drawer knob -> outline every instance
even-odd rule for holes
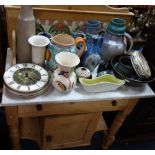
[[[70,10],[73,8],[70,6],[67,8]]]
[[[42,104],[41,106],[40,104],[36,106],[37,111],[41,111],[42,109]]]
[[[48,143],[52,142],[52,136],[48,135],[46,137],[46,142]]]
[[[116,106],[117,105],[117,101],[115,100],[112,101],[112,106]]]

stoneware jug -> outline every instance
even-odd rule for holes
[[[52,83],[53,85],[58,91],[62,92],[66,93],[64,92],[69,92],[73,89],[76,84],[77,78],[76,79],[76,74],[74,73],[73,68],[78,65],[80,61],[79,57],[75,54],[70,52],[61,52],[57,54],[56,53],[55,59],[58,64],[58,68],[54,71],[53,75],[53,79]]]
[[[131,36],[127,33],[126,34],[125,20],[120,18],[113,18],[111,22],[112,23],[109,23],[106,29],[106,31],[103,37],[104,39],[103,38],[102,50],[101,55],[103,60],[107,62],[110,61],[113,56],[118,55],[129,52],[132,48],[133,44],[133,40]],[[129,47],[127,51],[126,49],[127,47],[127,39],[130,44],[128,45]]]
[[[95,20],[88,20],[86,24],[86,34],[99,34],[101,31],[101,21]]]
[[[101,51],[101,47],[103,39],[101,36],[97,35],[93,35],[87,34],[86,37],[87,37],[86,42],[87,48],[86,52],[83,55],[81,59],[80,65],[83,66],[87,67],[88,69],[92,72],[99,63],[101,60],[101,54],[100,56]]]
[[[70,52],[76,54],[80,57],[82,56],[85,51],[86,47],[85,39],[81,37],[74,38],[71,36],[67,34],[59,34],[57,35],[52,37],[51,40],[50,44],[48,46],[46,54],[47,66],[49,68],[52,70],[56,69],[57,65],[56,60],[55,62],[55,57],[57,53],[64,52],[64,51],[66,52]],[[82,46],[80,50],[77,49],[78,46],[79,48],[79,44]]]

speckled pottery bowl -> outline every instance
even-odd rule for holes
[[[91,74],[90,70],[88,68],[84,67],[78,67],[75,71],[78,78],[90,78]]]

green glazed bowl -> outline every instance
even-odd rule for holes
[[[98,77],[94,78],[96,79],[91,79],[79,78],[79,80],[83,87],[85,91],[90,92],[100,92],[109,91],[113,91],[117,89],[121,86],[125,84],[125,81],[123,80],[121,80],[110,74],[105,74],[105,75]]]

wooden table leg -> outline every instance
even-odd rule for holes
[[[129,100],[129,102],[123,111],[119,111],[116,116],[110,127],[110,128],[106,135],[103,139],[103,141],[102,148],[104,149],[108,149],[113,143],[115,139],[115,136],[118,131],[122,125],[128,115],[130,114],[137,103],[138,101],[138,99],[132,99],[134,100]]]
[[[20,149],[20,143],[19,128],[19,122],[18,118],[17,107],[15,106],[12,107],[10,106],[6,107],[5,108],[6,116],[8,127],[9,125],[9,130],[11,138],[12,148],[15,149]]]

